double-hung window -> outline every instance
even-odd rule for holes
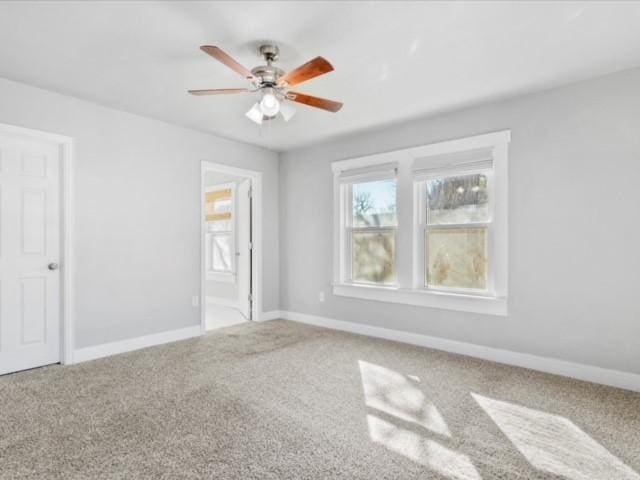
[[[335,200],[334,294],[383,301],[499,315],[507,315],[507,154],[510,132],[505,131],[332,163],[335,179]]]
[[[431,173],[417,184],[420,194],[417,208],[420,213],[420,225],[418,243],[423,242],[420,248],[424,253],[424,287],[428,289],[473,294],[489,294],[493,289],[490,283],[492,276],[490,257],[492,210],[491,180],[492,173],[490,165],[468,166],[443,168]]]
[[[205,200],[206,233],[205,237],[206,263],[207,277],[212,280],[227,281],[234,281],[235,239],[234,230],[234,204],[235,184],[225,184],[207,189]]]
[[[340,255],[336,261],[340,263],[341,280],[346,284],[359,285],[378,285],[391,286],[397,284],[396,241],[398,222],[397,213],[397,192],[396,169],[394,164],[376,166],[372,169],[352,169],[337,176],[336,192],[339,196],[340,219],[341,225],[339,229]]]
[[[394,177],[360,181],[348,184],[350,204],[349,209],[350,213],[348,223],[350,277],[351,282],[368,284],[396,284],[396,270],[395,247],[397,223],[396,208],[396,181]]]

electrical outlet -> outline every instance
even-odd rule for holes
[[[199,305],[199,296],[195,295],[196,296],[192,296],[192,306],[194,307],[198,307]]]
[[[325,300],[325,293],[324,291],[320,291],[318,294],[318,299],[320,302],[324,302]]]

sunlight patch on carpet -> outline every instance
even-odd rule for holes
[[[367,415],[367,420],[370,438],[375,442],[383,446],[389,450],[427,467],[449,478],[456,480],[482,480],[480,475],[470,460],[468,456],[448,448],[438,442],[424,437],[416,433],[397,426],[374,415]]]
[[[371,408],[408,422],[416,424],[433,432],[450,437],[451,434],[442,416],[434,404],[429,401],[417,385],[420,379],[415,376],[407,376],[384,367],[360,360],[359,364],[366,405]]]
[[[640,475],[621,461],[567,418],[560,416],[498,400],[472,393],[471,395],[533,467],[572,480],[640,480]]]

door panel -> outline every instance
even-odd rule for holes
[[[45,342],[46,332],[46,279],[42,277],[38,278],[23,278],[19,280],[20,289],[19,319],[21,326],[21,342],[20,346]]]
[[[60,263],[60,200],[60,162],[59,147],[51,143],[19,137],[0,135],[0,374],[6,373],[58,362],[60,358],[60,271],[47,269],[49,263]]]
[[[44,189],[33,189],[27,188],[22,191],[21,225],[22,235],[21,241],[23,254],[45,254],[46,248],[46,198]]]
[[[22,163],[21,161],[21,174],[26,176],[45,177],[46,175],[46,165],[47,159],[46,155],[40,154],[36,154],[26,151],[21,154]]]

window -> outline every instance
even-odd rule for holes
[[[350,247],[351,281],[363,283],[396,284],[395,252],[395,240],[397,224],[396,209],[396,185],[395,178],[350,184],[351,196],[351,221],[349,227]]]
[[[206,258],[207,276],[211,279],[226,281],[233,281],[235,251],[234,240],[234,197],[235,189],[233,183],[209,188],[206,194],[205,206],[206,224]]]
[[[336,215],[335,222],[334,294],[375,300],[501,315],[506,315],[507,219],[507,148],[510,136],[509,131],[473,137],[362,158],[334,162]]]
[[[464,174],[444,172],[422,182],[420,186],[425,214],[423,220],[422,232],[426,262],[424,287],[434,289],[447,289],[481,293],[489,290],[490,268],[488,254],[491,215],[489,189],[490,170]]]

